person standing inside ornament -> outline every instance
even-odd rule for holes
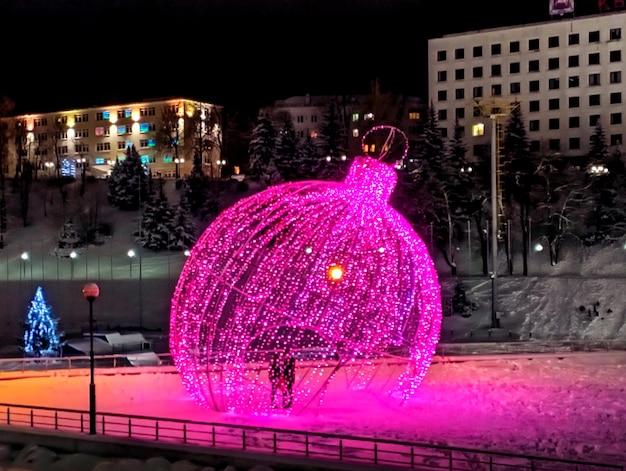
[[[270,381],[271,387],[271,402],[272,408],[276,408],[275,401],[276,393],[280,386],[281,380],[283,380],[283,366],[280,355],[276,352],[275,352],[269,364],[268,369],[268,376]],[[283,391],[283,403],[285,395]]]
[[[283,394],[283,408],[290,408],[292,404],[293,400],[293,385],[295,381],[295,360],[288,347],[284,351],[283,366],[283,375],[285,383],[286,390]]]

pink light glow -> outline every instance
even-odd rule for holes
[[[440,289],[433,263],[424,244],[406,221],[387,203],[398,178],[391,166],[368,157],[356,157],[344,182],[309,181],[283,184],[244,199],[220,215],[200,237],[183,268],[171,303],[170,348],[186,389],[199,404],[212,409],[248,413],[269,413],[271,406],[267,365],[272,352],[289,347],[297,358],[293,413],[320,404],[330,383],[340,370],[348,388],[365,389],[376,373],[376,357],[397,357],[402,371],[386,398],[402,402],[411,396],[426,374],[439,339],[441,320]],[[344,269],[340,280],[332,280],[328,271],[336,265]]]

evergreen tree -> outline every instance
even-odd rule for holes
[[[588,184],[588,204],[589,208],[587,222],[588,228],[591,232],[585,236],[585,243],[592,244],[604,240],[612,241],[625,235],[626,207],[626,170],[619,148],[611,154],[606,143],[606,136],[599,121],[593,134],[590,139],[591,144],[586,171],[586,180]]]
[[[294,166],[297,173],[297,179],[302,180],[308,180],[315,179],[318,174],[320,163],[319,149],[308,134],[307,137],[298,146]]]
[[[164,192],[162,179],[159,179],[158,191],[150,194],[144,206],[142,218],[141,229],[139,236],[139,241],[142,247],[155,251],[166,250],[169,246],[173,230],[173,215]]]
[[[70,257],[70,253],[77,250],[83,246],[83,239],[76,228],[71,217],[64,224],[57,240],[57,246],[54,250],[54,254],[58,257],[63,257],[65,258]]]
[[[265,113],[258,117],[256,126],[254,127],[248,149],[250,173],[250,177],[255,180],[260,180],[269,186],[276,175],[276,169],[274,159],[276,147],[276,132],[271,120]]]
[[[59,356],[60,335],[57,331],[58,320],[51,316],[51,309],[44,299],[42,287],[38,287],[29,309],[25,325],[24,342],[24,351],[25,355],[38,357],[45,356]]]
[[[122,210],[138,210],[141,202],[146,200],[148,182],[146,173],[142,163],[141,158],[134,146],[129,146],[126,151],[126,155],[125,159],[117,161],[108,180],[109,191],[108,198],[111,205]]]
[[[332,98],[324,115],[319,130],[320,148],[321,158],[318,178],[325,180],[342,181],[347,174],[350,164],[347,158],[346,151],[346,134],[342,116],[336,99]]]
[[[279,132],[276,141],[275,162],[276,168],[282,181],[293,181],[297,179],[297,164],[294,165],[297,159],[298,141],[291,117],[286,118],[282,128]]]
[[[502,168],[501,182],[503,180],[503,200],[508,204],[505,213],[512,220],[514,206],[517,206],[517,211],[522,237],[522,249],[523,275],[528,276],[529,221],[531,208],[539,203],[540,199],[538,195],[537,186],[541,185],[541,180],[536,172],[539,165],[537,159],[531,154],[523,117],[519,103],[512,109],[504,131],[504,152],[500,163]],[[511,248],[507,246],[507,251],[509,263],[509,275],[513,272],[511,253]]]
[[[193,166],[190,174],[185,180],[186,188],[182,189],[186,195],[189,205],[190,211],[194,214],[198,214],[208,212],[212,212],[217,213],[217,196],[209,191],[210,179],[204,172],[202,165],[202,161],[200,152],[194,152]]]
[[[172,232],[170,238],[169,248],[172,250],[184,250],[192,247],[195,243],[197,239],[196,232],[196,227],[191,214],[188,201],[185,190],[180,194],[180,201],[174,211],[172,227]]]

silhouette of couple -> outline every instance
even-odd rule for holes
[[[295,379],[295,360],[291,354],[288,347],[281,353],[275,352],[268,368],[268,374],[271,385],[271,400],[272,408],[277,408],[277,405],[275,404],[276,394],[279,390],[282,394],[282,408],[290,408],[293,401],[293,386]]]

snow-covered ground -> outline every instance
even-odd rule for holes
[[[416,396],[404,406],[390,404],[382,389],[392,371],[381,370],[368,390],[346,393],[340,381],[335,381],[326,399],[318,409],[307,409],[299,415],[241,416],[210,411],[196,406],[187,395],[177,374],[154,373],[96,376],[98,411],[200,420],[334,433],[464,447],[468,448],[626,465],[626,352],[601,352],[556,355],[534,355],[436,358]],[[88,409],[88,375],[81,376],[59,373],[50,377],[31,378],[0,381],[1,402]]]

